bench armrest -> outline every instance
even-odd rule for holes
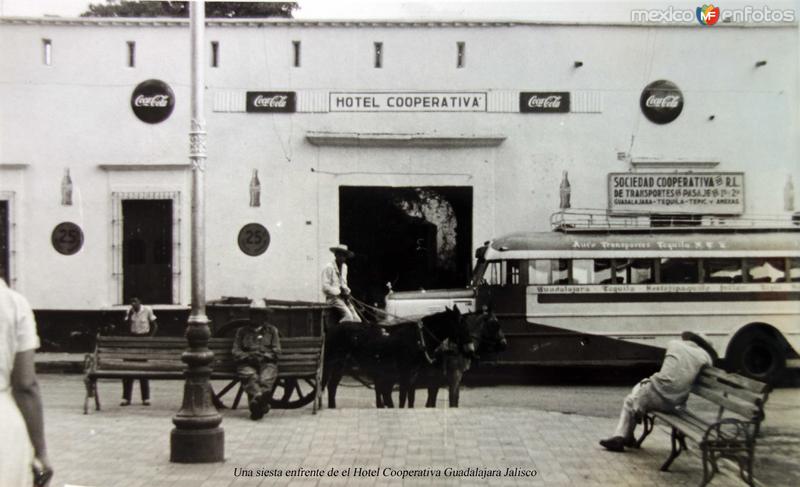
[[[743,444],[749,448],[754,444],[756,423],[733,418],[724,418],[709,426],[703,436],[703,442],[707,444],[712,443],[718,445],[739,445]]]

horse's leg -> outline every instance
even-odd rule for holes
[[[399,385],[399,408],[404,408],[406,404],[409,388],[409,380],[405,374],[400,376]]]
[[[399,381],[399,399],[400,403],[399,407],[402,408],[407,404],[409,408],[413,408],[414,398],[414,389],[418,373],[410,366],[408,366],[403,373],[400,374]]]
[[[385,407],[390,408],[394,408],[394,405],[392,397],[393,383],[392,381],[387,380],[384,384],[382,389],[384,398],[384,403]]]
[[[343,366],[338,364],[337,364],[332,367],[333,370],[331,371],[329,380],[327,384],[328,392],[328,408],[332,409],[336,408],[336,394],[338,386],[342,378],[343,374]]]
[[[459,403],[460,385],[463,375],[462,370],[455,368],[448,371],[449,389],[449,407],[458,407]]]
[[[439,386],[438,388],[438,383],[434,383],[428,386],[428,395],[425,407],[431,408],[435,408],[437,399],[438,392]]]

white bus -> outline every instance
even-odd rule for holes
[[[739,225],[673,227],[603,226],[602,232],[594,225],[582,227],[562,221],[556,226],[560,231],[518,233],[491,240],[476,251],[477,261],[471,286],[466,289],[391,293],[387,298],[387,311],[399,315],[428,313],[443,306],[457,304],[462,310],[491,306],[500,320],[509,343],[508,350],[496,358],[498,364],[573,365],[627,365],[660,362],[668,340],[678,338],[684,329],[705,333],[728,366],[749,376],[766,380],[776,379],[787,365],[796,366],[800,344],[800,230],[793,222],[773,228],[743,228]]]

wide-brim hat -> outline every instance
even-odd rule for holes
[[[687,331],[682,332],[682,338],[685,340],[691,341],[706,351],[713,358],[711,359],[717,360],[718,356],[713,346],[710,342],[707,335],[703,334],[705,333],[697,332]]]
[[[347,258],[351,258],[355,255],[354,252],[350,251],[347,245],[342,244],[338,244],[329,248],[329,250],[335,254],[339,253],[344,254]]]

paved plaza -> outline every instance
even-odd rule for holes
[[[659,466],[669,453],[669,437],[659,429],[645,443],[642,450],[619,454],[604,451],[596,442],[614,429],[614,412],[626,388],[600,388],[596,393],[576,391],[566,387],[510,386],[468,389],[462,393],[463,408],[444,408],[446,394],[440,394],[440,408],[379,410],[372,408],[373,392],[360,386],[340,387],[339,408],[312,415],[310,406],[296,410],[273,410],[260,422],[249,421],[246,410],[224,410],[225,463],[193,465],[172,464],[168,460],[171,419],[179,405],[183,387],[180,381],[152,381],[153,406],[119,407],[120,383],[104,379],[98,384],[104,410],[82,415],[84,390],[80,374],[40,374],[45,404],[48,442],[56,472],[52,486],[65,485],[103,487],[168,486],[209,487],[289,485],[295,486],[354,485],[578,485],[583,486],[696,485],[703,474],[699,458],[688,454],[679,458],[668,473],[659,472]],[[797,393],[793,389],[777,391],[773,397],[776,420],[791,425],[784,438],[776,430],[759,445],[760,460],[756,473],[761,485],[795,485],[789,471],[798,451],[796,403]],[[727,466],[711,485],[744,485]],[[578,411],[567,414],[550,409],[562,389],[563,410]],[[428,470],[426,478],[402,477],[403,470]],[[349,476],[330,477],[331,469],[348,472]],[[597,402],[598,415],[585,414]],[[499,477],[489,476],[497,469],[503,474]],[[496,406],[489,405],[495,398],[502,398]],[[535,476],[510,476],[508,469],[518,474]],[[544,405],[527,408],[526,402]]]

